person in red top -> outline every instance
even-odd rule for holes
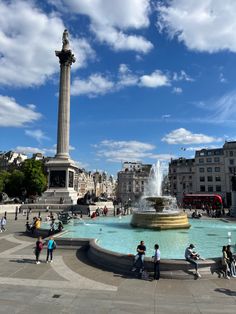
[[[35,252],[36,260],[36,264],[40,264],[39,257],[41,252],[43,248],[43,244],[44,245],[42,241],[42,237],[38,237],[38,240],[36,242]]]

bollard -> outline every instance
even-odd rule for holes
[[[7,219],[7,211],[5,211],[4,216],[5,219]]]
[[[15,222],[17,220],[18,208],[16,206],[15,213]]]
[[[26,219],[26,221],[29,221],[29,210],[27,210]]]

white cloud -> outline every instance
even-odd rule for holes
[[[137,141],[121,141],[105,140],[94,146],[97,150],[97,156],[104,158],[108,161],[115,162],[136,161],[148,158],[148,159],[161,160],[168,160],[173,156],[169,154],[155,154],[152,152],[155,148],[155,146],[151,144]]]
[[[106,158],[109,161],[117,162],[126,161],[136,161],[149,156],[152,154],[148,151],[155,149],[155,146],[150,144],[137,141],[121,141],[105,140],[94,147],[98,149],[97,154],[100,157]]]
[[[175,87],[172,89],[172,93],[177,94],[181,94],[183,92],[182,88],[178,87]]]
[[[219,81],[222,83],[227,83],[227,79],[225,78],[223,73],[220,73],[219,77]]]
[[[195,134],[183,128],[179,128],[179,129],[174,130],[168,134],[163,137],[162,140],[163,142],[167,142],[169,144],[193,144],[210,143],[215,142],[222,141],[222,139],[209,136],[202,134],[195,133]]]
[[[35,139],[39,142],[40,142],[44,139],[48,139],[48,138],[44,133],[42,130],[38,129],[33,129],[35,130],[25,130],[25,134],[29,136],[34,138]]]
[[[33,1],[11,0],[13,1],[4,1],[0,2],[0,57],[0,84],[6,85],[23,86],[30,86],[43,84],[47,78],[59,71],[59,62],[54,53],[55,49],[61,49],[62,44],[61,41],[62,33],[65,28],[62,20],[54,12],[47,15],[35,6]],[[88,57],[93,57],[94,53],[87,41],[85,39],[71,38],[71,45],[78,60],[73,66],[74,69],[85,65]]]
[[[66,0],[57,1],[51,0],[52,3],[62,10],[66,9],[73,14],[83,14],[89,16],[91,23],[90,27],[96,36],[98,40],[107,44],[115,50],[133,50],[142,53],[148,53],[153,47],[152,43],[142,36],[134,34],[127,34],[131,29],[135,31],[149,26],[149,19],[150,7],[149,0],[128,0],[122,1],[100,0],[96,0],[92,1],[84,0],[77,1],[73,0],[70,1]]]
[[[184,70],[181,70],[180,73],[174,72],[173,75],[173,80],[176,81],[189,81],[191,82],[195,80],[189,76]]]
[[[152,73],[153,74],[148,75],[144,75],[140,77],[140,86],[148,87],[153,88],[161,87],[162,86],[166,86],[170,85],[169,79],[167,75],[163,74],[160,70],[157,70]]]
[[[109,77],[108,75],[104,75],[99,73],[95,73],[91,75],[86,79],[75,78],[72,83],[71,90],[71,95],[87,95],[90,97],[95,97],[99,95],[103,95],[107,93],[117,91],[126,87],[135,86],[151,88],[158,88],[164,86],[170,86],[171,84],[167,75],[163,73],[159,70],[155,70],[154,72],[149,75],[143,75],[141,76],[137,74],[132,72],[126,64],[120,64],[116,78]]]
[[[166,3],[168,4],[159,3],[158,10],[158,19],[157,24],[161,32],[164,28],[171,37],[176,36],[180,42],[184,42],[187,47],[192,50],[205,51],[212,53],[223,50],[229,50],[236,53],[236,39],[235,35],[236,31],[236,23],[235,19],[236,5],[236,0],[227,0],[223,1],[219,0],[173,0]]]
[[[21,127],[28,123],[30,123],[36,121],[41,118],[41,114],[35,111],[35,106],[31,105],[28,105],[28,107],[24,107],[17,103],[15,99],[7,96],[0,95],[0,126],[5,127]]]
[[[103,95],[109,92],[113,91],[115,84],[108,78],[99,74],[94,74],[90,75],[88,79],[84,80],[77,78],[74,80],[71,86],[71,95],[81,95],[85,94],[90,96],[93,97],[99,95]]]
[[[28,154],[27,155],[36,153],[40,153],[44,154],[44,150],[42,149],[40,149],[36,147],[30,147],[18,146],[13,150],[20,153]]]
[[[169,114],[164,114],[166,115],[162,115],[161,118],[163,119],[167,119],[171,117],[171,115]]]

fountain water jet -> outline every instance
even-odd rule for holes
[[[161,164],[158,160],[157,164],[152,166],[148,183],[143,197],[140,202],[139,210],[134,212],[132,217],[131,224],[134,227],[149,228],[161,230],[168,229],[185,229],[190,227],[186,213],[180,211],[177,205],[176,198],[169,196],[162,196],[161,192],[162,188],[163,174],[161,168]]]

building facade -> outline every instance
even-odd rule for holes
[[[232,183],[231,185],[232,176],[236,174],[236,141],[232,141],[230,142],[225,142],[222,148],[206,149],[199,150],[195,152],[195,158],[191,159],[180,158],[175,160],[171,160],[169,164],[169,174],[170,194],[176,196],[178,201],[181,202],[184,194],[193,193],[213,193],[221,195],[227,207],[231,205],[231,195]]]
[[[130,201],[133,203],[137,202],[145,191],[145,187],[147,183],[152,165],[148,164],[144,164],[135,162],[124,162],[122,169],[118,174],[117,181],[117,191],[116,195],[117,199],[124,203]]]

